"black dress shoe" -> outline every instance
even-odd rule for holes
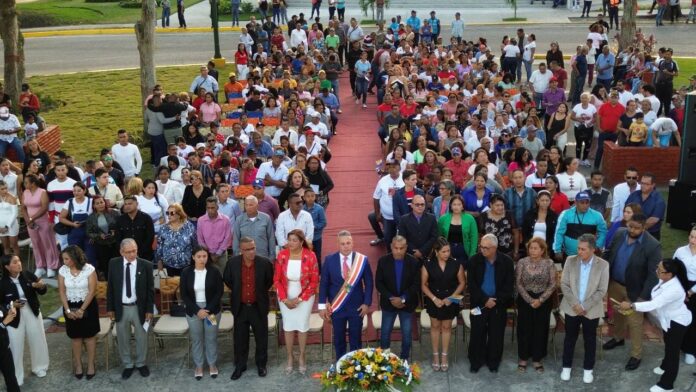
[[[122,371],[122,379],[129,379],[131,376],[134,370],[134,368],[127,368]]]
[[[489,370],[492,373],[498,373],[498,368],[496,367],[490,367]]]
[[[624,346],[626,341],[622,340],[618,341],[617,340],[613,338],[602,345],[604,346],[602,346],[604,350],[611,350],[619,346]]]
[[[83,378],[84,374],[82,373],[75,373],[74,376],[79,380],[81,380]]]
[[[236,367],[230,378],[232,380],[236,380],[240,378],[242,374],[246,369],[245,367]]]
[[[258,373],[259,377],[266,377],[267,373],[267,368],[265,367],[259,367],[258,369]]]
[[[86,376],[86,380],[91,380],[96,374],[96,372],[92,374],[87,373]]]
[[[142,377],[148,377],[150,374],[149,368],[146,365],[144,366],[137,368],[139,372]]]
[[[480,369],[480,367],[477,367],[473,365],[471,365],[470,368],[470,373],[478,373]]]
[[[633,357],[630,357],[625,367],[625,370],[629,371],[636,370],[639,366],[641,362],[641,359]]]

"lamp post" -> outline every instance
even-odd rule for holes
[[[211,8],[211,15],[213,32],[214,44],[214,55],[212,59],[218,69],[225,65],[225,58],[222,57],[220,49],[219,37],[218,20],[218,0],[210,0]]]

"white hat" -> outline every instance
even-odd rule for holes
[[[207,147],[206,146],[206,144],[204,143],[197,143],[196,145],[196,149],[203,148]]]

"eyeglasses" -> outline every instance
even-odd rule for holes
[[[165,213],[169,216],[172,216],[177,215],[177,212],[175,211],[168,211]]]
[[[214,139],[210,139],[212,140],[207,140],[208,143],[213,143],[217,140]]]
[[[486,250],[491,249],[494,247],[492,246],[481,246],[483,245],[479,246],[481,250]]]

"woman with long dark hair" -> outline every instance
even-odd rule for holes
[[[64,264],[58,271],[58,288],[64,316],[67,336],[72,340],[72,347],[73,369],[75,377],[80,380],[83,376],[82,345],[86,347],[88,360],[86,377],[89,381],[95,374],[96,341],[95,337],[100,330],[98,303],[95,299],[97,287],[97,275],[93,266],[89,264],[85,254],[78,246],[70,245],[60,253]]]
[[[87,218],[86,225],[86,234],[94,250],[95,258],[93,263],[96,267],[99,276],[101,280],[106,280],[108,269],[108,263],[113,257],[117,257],[118,253],[118,246],[115,234],[117,226],[118,211],[107,207],[105,200],[102,196],[97,195],[92,198],[92,214]]]
[[[696,225],[690,229],[688,244],[677,249],[674,254],[673,258],[681,260],[684,264],[686,269],[687,277],[689,281],[689,287],[686,288],[688,297],[687,306],[692,315],[692,321],[687,331],[681,348],[685,355],[685,363],[691,365],[696,362],[696,324],[693,320],[696,320],[696,295],[693,294],[696,292]]]
[[[558,217],[558,215],[550,208],[551,204],[551,193],[546,190],[542,190],[537,193],[536,200],[536,206],[529,211],[524,217],[521,230],[524,243],[528,243],[532,238],[540,238],[544,240],[548,249],[553,249],[553,244]]]
[[[92,212],[92,199],[87,196],[87,187],[81,182],[76,182],[73,186],[73,193],[74,197],[68,200],[64,205],[60,215],[60,223],[70,228],[68,235],[68,244],[78,246],[85,251],[88,260],[91,264],[95,263],[94,251],[86,231],[86,222],[89,216]]]
[[[653,288],[650,296],[651,300],[632,303],[624,301],[619,305],[622,311],[652,312],[657,319],[664,333],[664,357],[661,364],[652,371],[661,377],[656,385],[651,388],[650,392],[671,391],[678,374],[680,357],[680,349],[689,326],[692,321],[692,315],[685,303],[687,296],[686,291],[690,290],[693,285],[687,278],[686,268],[679,259],[664,259],[659,263],[655,272],[660,282]]]
[[[449,202],[449,212],[439,218],[438,223],[439,233],[443,238],[447,238],[450,244],[452,256],[465,267],[467,259],[475,254],[478,248],[478,230],[476,222],[473,216],[465,211],[464,200],[460,195],[454,195]]]
[[[329,201],[329,192],[334,188],[334,184],[329,174],[322,167],[320,159],[315,156],[309,156],[307,159],[307,166],[304,173],[309,183],[309,185],[315,192],[317,197],[316,202],[327,210]]]

